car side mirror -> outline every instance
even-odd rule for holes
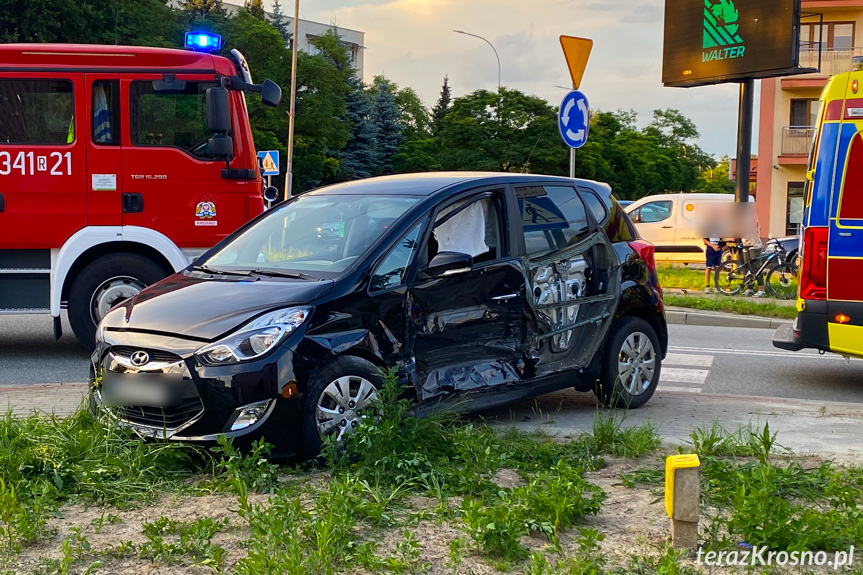
[[[641,215],[637,213],[635,214],[633,214],[631,218],[634,223],[641,223]]]
[[[423,272],[428,276],[432,278],[440,278],[465,273],[469,273],[473,268],[473,257],[465,253],[453,252],[440,252],[423,268]]]

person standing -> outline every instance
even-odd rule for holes
[[[706,262],[705,273],[705,283],[704,294],[711,294],[710,279],[712,273],[714,278],[714,287],[716,287],[715,278],[715,270],[721,265],[721,260],[722,250],[720,246],[720,238],[704,238]]]

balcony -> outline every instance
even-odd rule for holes
[[[819,54],[819,50],[809,49],[800,49],[800,59],[799,66],[803,68],[812,68],[819,69],[819,56],[820,56],[820,75],[831,76],[842,73],[853,71],[853,65],[855,57],[859,57],[863,60],[863,48],[855,48],[839,50],[822,50]]]
[[[782,131],[781,149],[779,157],[779,165],[805,165],[807,162],[813,139],[815,135],[815,128],[805,127],[785,126]]]

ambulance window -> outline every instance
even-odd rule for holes
[[[210,136],[206,116],[206,89],[218,86],[216,82],[199,82],[187,81],[183,93],[154,93],[152,81],[136,81],[130,85],[130,104],[131,110],[130,133],[133,144],[140,146],[170,147],[179,148],[198,158],[207,159],[207,143]]]
[[[849,153],[839,208],[839,219],[863,219],[863,138],[859,132],[853,139]]]
[[[529,256],[537,255],[561,249],[584,238],[589,229],[585,206],[573,188],[565,186],[532,186],[515,188],[522,219],[526,250]]]
[[[48,144],[53,145],[70,144],[75,141],[74,106],[73,84],[68,80],[0,79],[0,143],[15,144]]]
[[[107,81],[93,81],[91,97],[92,141],[98,145],[120,145],[119,98],[119,81],[115,80]]]

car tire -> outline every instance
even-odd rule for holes
[[[638,408],[645,404],[652,396],[659,381],[661,369],[661,349],[655,330],[647,321],[634,317],[623,317],[612,326],[605,349],[601,375],[594,389],[594,394],[601,403],[608,407],[619,408]],[[625,365],[630,367],[624,371]]]
[[[134,253],[117,253],[101,257],[86,265],[74,280],[68,295],[68,315],[72,330],[83,347],[89,351],[95,349],[95,335],[98,316],[117,303],[139,292],[145,287],[157,282],[167,276],[168,272],[149,258]]]
[[[339,356],[312,374],[305,397],[301,427],[302,448],[306,456],[313,458],[319,455],[323,446],[323,436],[338,433],[340,438],[353,432],[367,413],[362,413],[376,396],[376,392],[383,383],[383,375],[379,368],[370,362],[354,356]]]

